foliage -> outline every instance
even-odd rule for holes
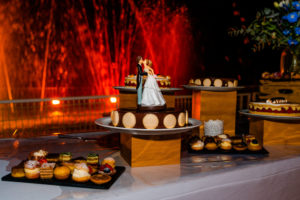
[[[247,37],[254,43],[252,48],[254,52],[264,49],[267,45],[272,47],[272,49],[289,48],[293,54],[294,53],[299,54],[300,32],[300,1],[288,0],[284,0],[279,3],[275,1],[274,4],[274,8],[265,8],[264,10],[257,12],[256,17],[250,24],[249,27],[243,26],[239,29],[235,28],[230,28],[229,35],[233,36],[237,36],[241,35]]]

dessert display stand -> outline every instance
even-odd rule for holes
[[[277,144],[296,145],[300,145],[300,117],[281,116],[277,116],[263,115],[249,113],[249,110],[240,110],[239,113],[248,117],[250,121],[249,134],[254,135],[258,140],[260,144],[268,145],[269,144]]]
[[[192,118],[200,120],[203,122],[205,121],[219,119],[224,121],[224,133],[234,137],[235,133],[236,110],[237,94],[237,90],[244,87],[214,87],[196,86],[184,85],[184,88],[194,91],[192,93]],[[203,136],[204,134],[203,126],[200,126],[200,135]]]
[[[181,146],[181,133],[187,132],[196,127],[200,126],[201,122],[193,119],[189,119],[190,126],[180,128],[164,129],[141,129],[116,127],[112,126],[110,118],[97,119],[95,123],[112,131],[119,131],[120,133],[121,155],[131,167],[135,167],[165,165],[180,164]],[[137,95],[135,87],[116,86],[115,89],[119,90],[119,109],[137,109]],[[175,108],[175,92],[183,89],[179,88],[167,88],[165,89],[161,89],[163,96],[166,102],[167,108]]]
[[[104,118],[98,119],[94,122],[98,125],[112,131],[120,131],[121,154],[124,159],[131,167],[155,166],[160,165],[165,165],[180,164],[181,148],[181,133],[187,132],[191,130],[200,126],[201,122],[195,119],[189,119],[189,126],[179,128],[163,129],[148,129],[130,128],[116,127],[111,125],[111,119],[108,117]]]

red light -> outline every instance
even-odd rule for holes
[[[240,14],[240,12],[238,11],[234,11],[233,14],[235,16],[239,16]]]
[[[245,18],[243,17],[241,17],[240,20],[241,22],[245,22]]]
[[[111,97],[110,100],[111,103],[116,103],[117,102],[117,98],[115,97]]]
[[[53,101],[52,99],[52,104],[55,105],[59,105],[60,104],[60,100],[54,99]]]

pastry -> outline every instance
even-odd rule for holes
[[[192,149],[198,151],[203,149],[204,148],[204,144],[201,140],[197,140],[197,141],[190,144],[191,148]]]
[[[227,83],[227,87],[234,87],[234,85],[232,81],[228,81]]]
[[[242,137],[237,136],[229,138],[231,139],[233,145],[242,143],[243,139],[242,141]]]
[[[40,172],[40,163],[38,161],[34,160],[29,160],[24,163],[24,170],[26,178],[31,179],[35,179],[39,178]]]
[[[63,180],[67,179],[69,176],[71,171],[70,171],[69,167],[63,166],[57,166],[54,170],[54,175],[56,179]]]
[[[47,151],[40,149],[42,150],[35,151],[30,153],[29,157],[27,158],[30,160],[38,160],[42,159],[46,157],[48,153]]]
[[[227,150],[225,151],[230,150],[232,149],[232,147],[231,142],[227,141],[229,140],[223,139],[221,143],[220,144],[220,148],[223,150]]]
[[[100,166],[99,169],[99,173],[101,174],[112,175],[116,173],[116,172],[115,168],[110,165],[106,163],[106,164]]]
[[[111,157],[107,157],[103,159],[101,163],[101,165],[103,165],[107,164],[111,166],[113,168],[115,168],[115,159]]]
[[[216,150],[217,149],[217,145],[214,139],[215,138],[210,137],[206,137],[205,142],[205,148],[208,150]]]
[[[90,164],[98,164],[99,160],[99,156],[97,154],[93,153],[89,153],[87,157],[87,163]]]
[[[204,79],[203,84],[206,88],[207,87],[211,86],[211,80],[209,78],[205,78],[207,79]]]
[[[87,160],[84,158],[83,157],[80,157],[73,160],[75,161],[73,162],[78,163],[87,163]]]
[[[90,179],[91,175],[89,173],[89,169],[86,163],[76,163],[75,166],[72,176],[72,180],[73,180],[77,182],[86,182]]]
[[[247,145],[243,142],[236,144],[233,145],[233,148],[237,151],[243,151],[247,149]]]
[[[20,166],[16,166],[12,168],[11,173],[12,177],[17,178],[21,178],[25,176],[24,167]]]
[[[222,87],[223,82],[222,81],[221,79],[215,79],[214,82],[214,86],[217,87]]]
[[[255,136],[251,135],[247,135],[246,134],[245,139],[246,144],[249,144],[252,140],[256,139]]]
[[[119,115],[118,111],[114,111],[114,109],[111,113],[111,119],[113,126],[117,126],[119,123]]]
[[[72,156],[70,152],[64,152],[66,153],[61,153],[59,156],[59,161],[63,162],[67,162],[71,160]]]
[[[149,129],[154,129],[158,126],[159,122],[159,121],[158,117],[154,114],[146,114],[143,119],[143,122],[144,128]]]
[[[196,79],[194,84],[198,86],[201,86],[201,80],[200,79]]]
[[[134,127],[136,123],[136,119],[135,115],[131,112],[128,112],[124,114],[122,118],[122,122],[124,127],[127,128],[132,128]]]
[[[248,149],[251,151],[258,151],[262,149],[261,145],[259,145],[257,140],[255,139],[251,141],[248,145]]]
[[[47,162],[58,162],[59,158],[59,154],[57,153],[49,153],[46,157]]]
[[[176,125],[176,118],[173,114],[169,114],[165,116],[163,122],[163,123],[165,127],[166,128],[171,129],[169,128],[174,128]]]
[[[181,128],[182,127],[186,124],[186,114],[183,112],[181,112],[178,116],[178,124]]]
[[[71,173],[73,173],[73,171],[75,167],[74,164],[76,163],[70,162],[63,162],[61,163],[64,167],[65,166],[69,168]]]
[[[98,165],[87,165],[89,169],[89,173],[92,174],[96,173],[98,170]]]
[[[94,183],[97,184],[103,184],[109,182],[111,180],[111,176],[102,174],[96,174],[92,176],[90,180]]]
[[[44,163],[41,165],[40,172],[40,178],[43,179],[49,179],[53,178],[53,172],[54,174],[53,170],[55,166],[55,163]]]

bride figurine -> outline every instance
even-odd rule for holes
[[[165,106],[166,103],[164,98],[159,87],[155,78],[156,76],[154,73],[153,69],[151,68],[152,64],[152,61],[148,59],[145,59],[143,65],[144,63],[144,71],[148,73],[148,75],[146,81],[144,85],[144,89],[142,94],[142,98],[141,105],[144,106],[148,107],[161,106]]]

